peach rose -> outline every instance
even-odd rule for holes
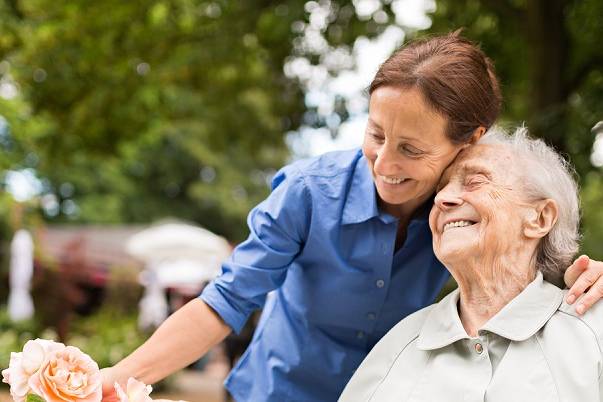
[[[29,382],[31,378],[37,374],[41,368],[45,366],[54,353],[65,348],[65,344],[39,339],[29,341],[25,344],[22,353],[11,353],[9,367],[2,371],[3,381],[10,385],[10,392],[12,397],[15,402],[22,402],[26,400],[27,395],[31,390]]]
[[[102,381],[98,364],[76,347],[67,346],[50,354],[47,362],[40,368],[38,372],[31,376],[28,382],[32,392],[41,397],[47,402],[63,402],[67,401],[88,402],[100,402],[102,398]]]
[[[187,402],[189,401],[179,400],[175,400],[159,399],[154,399],[153,402]]]
[[[175,401],[163,399],[156,399],[154,400],[149,396],[152,391],[152,386],[139,381],[134,378],[130,377],[127,382],[125,393],[123,388],[116,382],[114,386],[120,402],[187,402],[185,401]]]
[[[115,385],[115,389],[120,401],[121,402],[151,402],[152,400],[150,396],[149,396],[152,391],[152,386],[146,384],[131,377],[127,381],[126,389],[125,393],[120,385],[116,381]]]

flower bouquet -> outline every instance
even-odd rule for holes
[[[102,398],[102,380],[100,371],[96,362],[78,348],[47,340],[38,339],[27,341],[21,353],[11,353],[9,367],[2,371],[3,382],[10,384],[10,394],[15,402],[100,402]],[[130,377],[125,390],[116,382],[115,389],[120,402],[152,402],[150,395],[152,387]]]

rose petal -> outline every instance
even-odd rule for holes
[[[46,356],[46,352],[43,346],[40,342],[33,341],[29,341],[24,345],[23,352],[23,358],[21,364],[25,372],[30,375],[36,372],[40,367],[44,361]]]
[[[115,381],[114,386],[115,389],[120,402],[128,402],[128,398],[126,393],[125,393],[120,385],[116,382]]]
[[[8,368],[3,370],[2,371],[2,382],[9,384],[10,384],[10,369]]]
[[[9,368],[2,371],[3,381],[10,385],[10,392],[14,401],[19,402],[24,401],[29,389],[27,383],[29,376],[22,368],[22,353],[16,353],[12,352],[10,356]]]

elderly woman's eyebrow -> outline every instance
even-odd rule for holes
[[[449,183],[452,178],[457,180],[466,176],[474,174],[481,174],[485,176],[490,180],[492,180],[492,175],[491,170],[486,166],[482,164],[472,162],[470,163],[462,163],[456,166],[453,166],[445,171],[442,175],[435,189],[436,193],[440,191]]]
[[[489,179],[493,178],[492,177],[491,168],[490,170],[487,166],[475,163],[469,164],[463,164],[460,169],[459,172],[462,176],[466,176],[472,174],[481,174],[485,176]]]

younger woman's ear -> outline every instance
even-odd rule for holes
[[[485,127],[481,126],[479,126],[479,127],[475,129],[470,140],[470,143],[473,144],[477,143],[483,136],[486,132],[487,131]]]
[[[468,141],[464,143],[461,147],[461,149],[465,149],[471,146],[471,145],[475,145],[479,140],[486,132],[487,131],[485,127],[481,126],[480,126],[474,130],[471,136]]]
[[[524,235],[529,238],[543,238],[550,232],[557,220],[558,216],[558,207],[556,202],[550,198],[536,203],[532,212],[527,218],[524,228]]]

